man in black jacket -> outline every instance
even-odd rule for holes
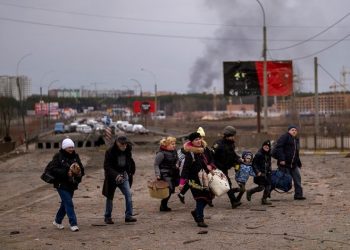
[[[288,128],[288,132],[284,134],[278,139],[273,152],[273,157],[277,159],[277,164],[280,169],[288,172],[292,177],[295,191],[294,196],[294,200],[303,200],[307,199],[303,196],[303,190],[301,184],[301,180],[300,169],[302,165],[299,155],[299,148],[300,150],[299,140],[297,136],[298,131],[296,125],[290,125]]]
[[[126,208],[125,215],[125,222],[137,222],[136,218],[132,217],[133,213],[133,209],[130,185],[129,181],[130,181],[135,172],[135,163],[132,157],[132,147],[125,136],[119,136],[116,140],[114,144],[106,151],[105,156],[104,164],[105,178],[102,193],[106,198],[105,221],[106,224],[114,224],[111,216],[113,208],[113,200],[116,188],[118,187],[124,195],[125,199],[125,204]]]
[[[235,142],[234,138],[236,134],[236,129],[231,126],[225,126],[223,133],[224,134],[223,138],[215,142],[213,146],[214,155],[214,164],[224,173],[227,178],[229,183],[230,189],[227,193],[231,203],[233,209],[242,204],[238,201],[234,194],[234,189],[232,189],[232,183],[228,175],[228,170],[241,162],[240,157],[236,154],[235,149]]]

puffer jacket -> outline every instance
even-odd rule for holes
[[[50,171],[55,178],[54,185],[55,188],[61,188],[70,191],[76,190],[84,175],[84,168],[78,155],[75,151],[71,154],[64,150],[60,148],[59,152],[54,155],[52,162],[52,166]],[[80,176],[75,176],[71,177],[67,175],[70,167],[73,163],[77,163],[81,168],[81,172]]]
[[[178,160],[177,151],[175,150],[167,150],[164,148],[160,147],[160,150],[157,152],[154,163],[155,174],[156,176],[167,177],[178,177],[178,171],[177,166],[176,164]]]

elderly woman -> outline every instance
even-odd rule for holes
[[[179,188],[182,189],[186,183],[188,183],[194,199],[196,202],[196,206],[195,210],[191,211],[192,216],[199,227],[205,227],[209,226],[204,222],[204,207],[212,201],[213,196],[208,186],[208,180],[205,176],[216,167],[212,163],[212,158],[211,153],[205,142],[202,140],[202,136],[198,132],[194,132],[189,135],[189,142],[185,143],[184,148],[186,153],[185,160],[183,168],[181,175],[180,184]]]
[[[74,232],[79,231],[77,224],[77,220],[76,215],[74,209],[73,199],[74,191],[79,188],[77,187],[81,181],[84,174],[84,168],[82,164],[78,154],[74,151],[74,143],[71,139],[67,138],[62,141],[61,149],[55,154],[51,163],[51,168],[50,170],[55,179],[54,180],[54,185],[61,199],[61,204],[54,220],[53,223],[58,229],[63,229],[62,221],[67,213],[70,225],[70,230]]]
[[[158,180],[162,180],[166,181],[169,185],[169,196],[166,198],[161,200],[160,211],[163,212],[168,212],[172,210],[168,206],[168,202],[170,198],[173,192],[174,194],[175,188],[178,184],[179,178],[179,174],[178,170],[177,165],[178,158],[176,148],[176,138],[172,137],[167,137],[162,139],[161,138],[159,151],[157,152],[154,163],[155,175]]]

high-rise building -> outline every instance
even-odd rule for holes
[[[17,83],[17,77],[15,76],[11,76],[3,75],[5,76],[0,76],[0,96],[12,97],[16,99],[16,100],[20,100],[20,93],[21,91],[22,99],[23,100],[24,100],[29,96],[31,95],[31,79],[26,76],[22,75],[23,76],[18,76],[20,91],[20,92],[19,91]]]

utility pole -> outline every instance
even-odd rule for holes
[[[315,132],[317,136],[319,133],[319,106],[318,89],[318,61],[317,57],[314,57],[314,68],[315,90]]]

